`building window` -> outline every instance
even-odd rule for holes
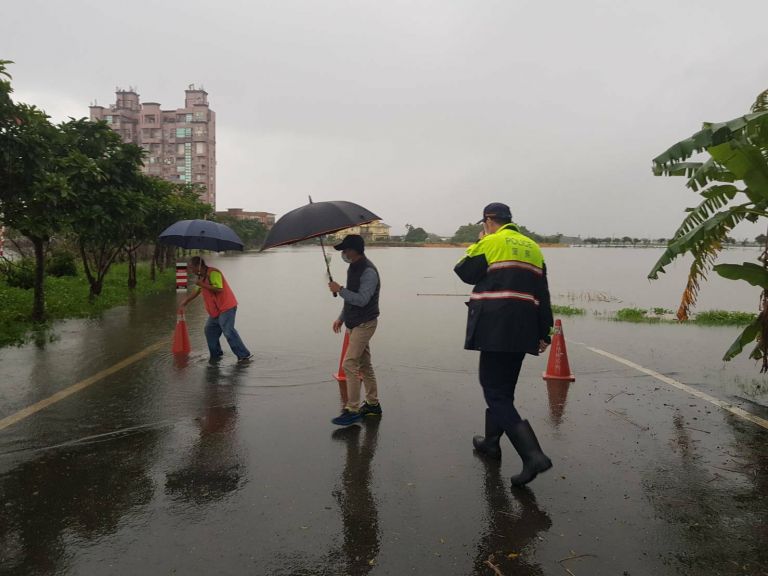
[[[197,142],[195,143],[196,147],[196,154],[200,155],[205,154],[205,143],[203,142]]]
[[[192,133],[192,129],[190,128],[177,128],[175,132],[176,138],[180,138],[191,137]]]
[[[145,115],[144,118],[144,123],[151,124],[155,124],[156,122],[156,116],[154,115]]]

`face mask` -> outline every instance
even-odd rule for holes
[[[343,251],[341,254],[341,257],[342,261],[348,264],[352,263],[351,262],[351,261]]]

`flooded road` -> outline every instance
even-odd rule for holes
[[[338,386],[331,376],[338,366],[341,338],[330,330],[342,302],[328,295],[319,248],[291,248],[215,259],[239,297],[237,328],[256,357],[251,365],[238,367],[226,346],[223,365],[209,368],[202,328],[205,315],[197,300],[188,311],[193,352],[186,365],[173,361],[168,340],[173,329],[176,295],[163,295],[112,311],[99,320],[63,322],[50,344],[0,350],[0,420],[78,383],[80,390],[0,430],[0,574],[496,574],[514,575],[601,574],[768,574],[768,452],[768,430],[589,349],[607,350],[766,419],[766,383],[750,360],[718,361],[739,329],[622,324],[590,316],[564,320],[570,362],[578,380],[571,385],[542,382],[546,357],[526,359],[517,394],[521,414],[530,419],[555,467],[525,490],[510,491],[509,476],[519,471],[519,459],[506,441],[502,464],[489,465],[472,454],[471,435],[481,432],[484,406],[476,376],[477,353],[462,351],[466,287],[450,271],[460,249],[371,249],[368,254],[382,272],[382,317],[372,345],[384,415],[341,431],[328,422],[338,411]],[[555,302],[569,304],[567,292],[601,290],[602,272],[566,283],[563,271],[600,264],[567,265],[569,249],[546,250]],[[608,287],[624,301],[641,303],[645,295]],[[110,367],[160,342],[160,347],[109,373]],[[593,250],[605,265],[616,252],[638,254],[640,250]],[[742,306],[705,305],[701,308],[750,309],[748,294]],[[344,265],[335,257],[331,270],[343,280]],[[668,305],[654,292],[647,306]],[[667,292],[676,299],[681,281]]]

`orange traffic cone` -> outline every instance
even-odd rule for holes
[[[338,381],[342,404],[344,407],[348,401],[348,397],[346,383],[346,375],[343,368],[343,364],[349,344],[349,331],[345,331],[340,359],[339,363],[338,372],[332,376]]]
[[[191,350],[187,327],[184,316],[183,314],[178,314],[177,321],[172,346],[172,352],[175,354],[188,354]]]
[[[575,377],[570,370],[562,327],[559,318],[555,323],[550,354],[546,371],[543,375],[543,380],[558,380],[571,382],[575,381]]]

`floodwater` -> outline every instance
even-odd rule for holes
[[[193,352],[186,363],[173,360],[168,343],[116,371],[109,368],[172,334],[176,295],[160,295],[111,311],[98,320],[61,322],[51,342],[0,350],[0,420],[79,382],[83,389],[0,430],[0,574],[440,574],[610,574],[768,574],[765,527],[768,523],[768,433],[763,428],[590,350],[587,346],[616,354],[766,418],[766,384],[752,361],[741,359],[725,364],[718,359],[739,331],[735,328],[623,324],[592,315],[563,319],[570,361],[578,381],[569,385],[541,381],[547,358],[527,358],[517,391],[519,409],[531,422],[556,467],[525,490],[509,490],[509,476],[519,471],[519,460],[506,442],[502,464],[489,465],[472,454],[471,435],[482,432],[483,400],[476,379],[477,353],[462,350],[465,315],[464,296],[470,290],[451,273],[461,249],[370,249],[369,255],[382,274],[382,317],[372,345],[384,415],[339,431],[328,422],[338,411],[338,386],[330,376],[338,366],[341,338],[330,330],[342,302],[328,294],[321,250],[307,247],[211,258],[225,273],[240,299],[236,326],[256,357],[250,366],[237,366],[229,353],[220,367],[209,368],[202,329],[205,314],[196,300],[187,313]],[[674,306],[686,272],[676,267],[656,286],[644,280],[658,250],[553,249],[545,251],[555,303],[580,305],[577,294],[608,293],[610,299],[581,298],[589,306]],[[702,308],[752,310],[753,293],[721,287],[731,306],[717,300],[717,279],[702,291]],[[344,266],[335,254],[331,270],[343,282]]]
[[[665,272],[656,280],[648,280],[648,274],[663,253],[663,249],[605,248],[553,248],[544,250],[547,263],[553,301],[559,304],[568,304],[596,311],[610,311],[625,307],[660,308],[676,311],[685,285],[691,260],[688,256],[680,258],[665,268]],[[715,309],[737,311],[757,312],[760,290],[746,283],[727,280],[712,271],[707,281],[702,282],[698,303],[693,312]],[[731,248],[723,251],[716,262],[740,264],[747,261],[754,262],[761,252],[761,248]]]

